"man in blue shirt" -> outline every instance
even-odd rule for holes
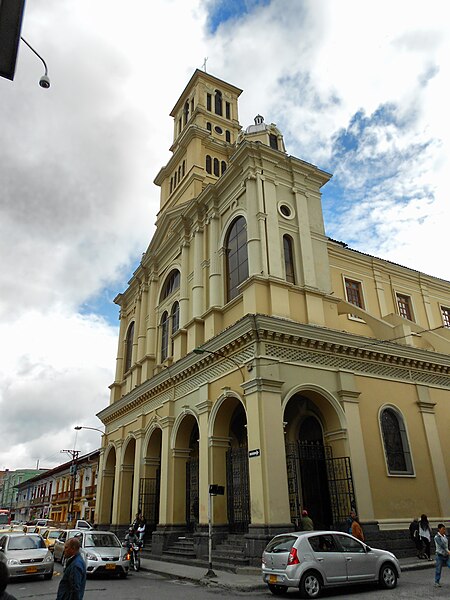
[[[86,581],[86,566],[84,561],[79,552],[80,546],[79,540],[74,536],[65,542],[64,550],[64,554],[66,558],[66,566],[61,580],[59,586],[56,600],[83,600]]]
[[[438,526],[438,531],[434,538],[436,554],[435,587],[441,587],[440,581],[442,568],[445,565],[450,567],[450,553],[448,545],[448,539],[446,535],[446,528],[441,522]]]

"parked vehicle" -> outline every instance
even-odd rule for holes
[[[5,527],[9,525],[11,520],[11,517],[9,509],[0,509],[0,526],[5,526]]]
[[[53,554],[55,561],[63,562],[65,541],[73,537],[77,537],[80,542],[80,553],[85,561],[86,567],[87,575],[100,574],[118,575],[123,578],[127,576],[129,569],[130,562],[128,556],[127,550],[123,548],[119,540],[115,534],[107,531],[70,529],[72,530],[62,531],[55,542]]]
[[[93,525],[88,521],[86,520],[77,520],[75,524],[75,529],[81,529],[90,530],[94,529]]]
[[[299,589],[303,598],[319,598],[322,588],[369,582],[377,582],[384,588],[391,589],[396,587],[401,568],[395,555],[387,551],[372,548],[348,534],[334,531],[305,531],[277,535],[269,543],[263,553],[262,560],[262,572],[263,580],[274,595],[283,595],[291,588]]]
[[[59,536],[63,530],[55,528],[49,528],[42,530],[38,533],[42,536],[47,547],[53,553],[53,548],[56,540]]]
[[[37,534],[28,534],[21,532],[13,532],[9,533],[0,534],[0,560],[6,563],[11,578],[35,575],[41,575],[46,579],[51,579],[53,575],[54,561],[53,557],[47,548],[41,536]]]

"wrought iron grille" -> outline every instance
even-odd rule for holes
[[[199,519],[199,462],[198,457],[191,457],[186,463],[186,526],[188,531],[194,532]]]
[[[351,508],[356,506],[350,461],[349,457],[332,458],[332,447],[316,443],[298,441],[293,443],[286,443],[286,456],[291,520],[298,528],[301,520],[301,508],[307,508],[317,528],[342,528]]]
[[[248,449],[246,445],[245,447],[231,448],[227,451],[226,459],[227,477],[227,506],[229,529],[231,533],[247,533],[250,520],[250,505],[248,455]]]
[[[147,534],[155,530],[159,520],[160,481],[160,470],[158,469],[154,478],[140,478],[139,495],[139,504],[141,511],[147,522],[146,527],[146,534]]]

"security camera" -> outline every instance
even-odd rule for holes
[[[48,89],[50,86],[50,80],[48,76],[47,75],[43,75],[40,79],[39,84],[42,88]]]

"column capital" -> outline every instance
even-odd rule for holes
[[[213,404],[211,400],[206,400],[195,404],[195,408],[196,408],[199,415],[203,414],[204,413],[209,413]]]
[[[220,448],[224,448],[228,449],[230,446],[231,438],[229,437],[212,436],[208,438],[209,447]]]
[[[285,385],[283,381],[268,379],[257,377],[257,378],[247,381],[241,384],[241,386],[244,390],[246,395],[253,394],[251,393],[266,392],[278,394],[281,393],[282,386]]]

